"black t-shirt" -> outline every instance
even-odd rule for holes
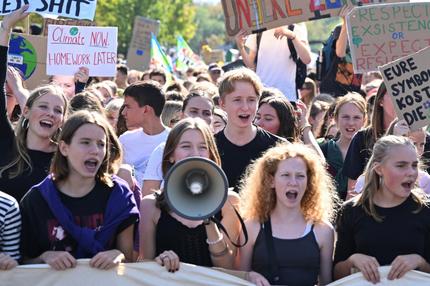
[[[0,180],[0,190],[14,197],[19,202],[24,195],[32,186],[37,184],[43,180],[47,175],[54,152],[48,153],[40,151],[28,150],[28,154],[33,168],[31,172],[27,171],[17,177],[10,179],[8,175],[8,171],[4,172]],[[14,131],[10,122],[7,116],[4,87],[7,65],[7,58],[8,48],[0,45],[0,128],[0,168],[8,164],[19,155],[16,149],[16,140]]]
[[[12,196],[19,202],[25,194],[29,191],[31,187],[41,182],[47,175],[49,171],[51,160],[54,154],[53,152],[49,153],[33,150],[28,150],[28,154],[32,163],[32,167],[33,167],[31,172],[27,171],[17,177],[13,178],[8,178],[8,172],[7,170],[0,179],[0,190]]]
[[[220,155],[222,163],[222,168],[228,179],[229,187],[237,187],[239,182],[247,167],[252,161],[260,157],[263,152],[281,142],[287,142],[286,140],[262,129],[262,128],[257,127],[257,132],[255,138],[248,143],[242,146],[235,145],[227,139],[224,133],[224,130],[219,132],[215,135],[216,142]]]
[[[344,205],[337,222],[337,241],[335,251],[334,264],[345,260],[355,253],[359,253],[371,256],[376,258],[381,266],[390,265],[395,258],[399,255],[414,254],[419,254],[430,263],[430,208],[425,206],[417,214],[418,205],[411,196],[407,200],[398,206],[391,208],[383,208],[376,206],[377,214],[383,217],[383,222],[378,222],[365,213],[364,209],[360,206],[353,206],[353,202],[348,202]]]
[[[46,251],[67,251],[74,255],[77,248],[77,241],[69,235],[56,219],[38,189],[32,189],[22,200],[20,205],[22,216],[21,253],[23,257],[34,258],[39,256]],[[102,225],[104,220],[104,214],[111,192],[110,187],[98,181],[93,190],[83,197],[77,198],[71,197],[57,190],[61,201],[66,208],[70,210],[74,217],[77,225],[94,229]],[[129,226],[135,223],[137,219],[135,216],[131,216],[118,227],[117,234]],[[115,249],[116,245],[115,237],[113,237],[106,249]]]
[[[366,143],[366,134],[370,131],[365,130],[361,130],[356,133],[351,142],[346,155],[343,167],[343,174],[350,179],[355,180],[362,174],[365,168],[367,162],[371,155],[372,150],[368,149]]]

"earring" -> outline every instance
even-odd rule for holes
[[[381,176],[379,176],[379,187],[381,188],[383,184],[383,177]]]
[[[28,127],[29,123],[27,118],[24,118],[22,121],[21,125],[22,129],[28,129]]]

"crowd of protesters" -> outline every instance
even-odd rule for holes
[[[180,270],[180,262],[246,271],[248,280],[258,285],[324,285],[348,275],[356,268],[371,282],[380,282],[379,266],[391,265],[388,279],[399,279],[412,269],[430,273],[430,208],[427,196],[430,180],[425,165],[430,138],[425,129],[411,131],[405,122],[396,118],[390,95],[377,74],[372,78],[341,72],[352,65],[345,60],[348,50],[345,22],[337,28],[337,37],[332,46],[332,65],[324,78],[318,80],[311,73],[300,85],[296,79],[298,63],[291,57],[291,44],[303,64],[310,64],[310,52],[305,24],[277,28],[258,35],[246,36],[242,30],[235,38],[245,66],[225,72],[216,62],[205,68],[197,67],[172,77],[160,67],[141,72],[120,64],[114,78],[90,78],[86,67],[80,68],[74,76],[52,76],[49,82],[31,90],[27,89],[19,73],[7,64],[10,30],[29,14],[24,7],[4,17],[0,31],[0,82],[2,86],[0,98],[0,269],[9,270],[20,264],[45,263],[57,270],[75,267],[79,258],[89,258],[91,267],[109,269],[121,263],[152,259],[172,273]],[[227,200],[215,217],[220,222],[184,219],[168,208],[163,190],[165,176],[178,161],[196,156],[211,160],[225,171],[230,189]],[[245,232],[236,214],[236,209],[245,220]],[[340,14],[343,18],[351,7],[345,7]]]

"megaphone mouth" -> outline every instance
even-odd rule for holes
[[[191,157],[180,161],[172,166],[165,178],[164,190],[165,198],[170,210],[184,218],[192,220],[201,220],[209,218],[213,216],[219,212],[227,199],[228,189],[228,181],[222,169],[213,161],[202,157]]]
[[[209,184],[209,179],[206,172],[202,170],[197,169],[189,172],[185,178],[185,182],[187,187],[193,195],[199,195],[201,194],[208,188]]]

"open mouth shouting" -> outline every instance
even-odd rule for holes
[[[413,186],[414,188],[415,183],[416,182],[412,180],[408,180],[408,181],[401,183],[401,185],[404,189],[408,191],[412,190]]]
[[[50,129],[51,128],[54,126],[54,122],[50,120],[44,119],[46,120],[41,120],[39,123],[42,128]]]
[[[293,201],[295,201],[297,199],[298,193],[297,191],[288,191],[287,193],[286,191],[286,196],[288,200]]]
[[[89,160],[85,160],[84,164],[87,171],[91,173],[96,173],[98,169],[99,161],[96,159],[87,159]]]
[[[249,122],[251,118],[251,115],[249,114],[239,114],[238,116],[241,121],[245,123]]]

